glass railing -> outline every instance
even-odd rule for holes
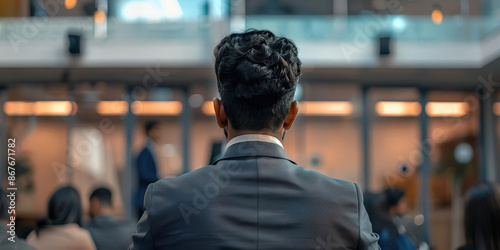
[[[77,17],[68,17],[46,18],[35,17],[33,18],[0,18],[0,40],[9,40],[22,43],[25,40],[59,40],[64,37],[69,33],[79,33],[86,39],[98,39],[97,30],[104,26],[95,25],[93,18]],[[141,40],[172,39],[189,40],[204,39],[210,37],[212,26],[210,22],[200,20],[198,21],[173,21],[154,23],[129,23],[119,22],[114,18],[108,18],[105,34],[105,39],[112,40],[116,39],[125,40]]]
[[[458,16],[445,17],[441,24],[437,24],[433,23],[430,17],[393,15],[362,15],[342,17],[326,17],[308,16],[296,17],[276,16],[272,17],[268,16],[247,16],[245,24],[247,28],[268,29],[277,33],[291,38],[295,40],[307,40],[322,41],[326,40],[345,41],[354,41],[377,37],[381,35],[389,35],[399,40],[414,41],[439,41],[472,42],[479,41],[487,36],[500,30],[500,19],[487,18],[481,17],[472,17],[466,18]]]
[[[393,15],[374,15],[372,14],[341,17],[311,16],[246,16],[245,21],[245,28],[268,29],[279,35],[283,35],[298,41],[313,41],[317,42],[344,41],[364,42],[363,40],[372,38],[382,35],[390,35],[397,40],[414,41],[422,41],[477,42],[493,34],[499,33],[500,27],[500,19],[477,17],[446,16],[440,25],[433,23],[430,17]],[[123,23],[109,17],[105,39],[110,40],[116,39],[125,40],[169,40],[173,39],[194,41],[214,38],[218,39],[227,32],[230,26],[227,20],[212,21],[204,19],[185,21],[172,21],[156,23]],[[93,19],[84,17],[79,18],[71,17],[58,17],[56,18],[0,18],[0,40],[9,40],[21,43],[25,40],[59,40],[71,31],[77,31],[83,34],[87,40],[97,38]]]
[[[93,34],[93,19],[89,18],[72,18],[66,17],[58,18],[36,17],[24,17],[22,18],[0,18],[0,40],[8,40],[11,42],[20,43],[24,43],[30,40],[59,40],[67,35],[68,32],[78,31],[78,32],[87,37]]]

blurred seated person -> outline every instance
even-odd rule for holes
[[[457,249],[461,250],[496,250],[500,249],[500,195],[496,187],[490,183],[479,183],[469,189],[465,196],[464,227],[466,238],[466,245]]]
[[[131,236],[135,231],[135,223],[132,221],[121,221],[114,215],[114,211],[112,205],[112,194],[111,190],[105,187],[100,187],[95,189],[90,196],[90,214],[92,218],[90,222],[83,227],[90,232],[96,246],[97,250],[108,250],[121,249],[119,250],[127,249],[131,242]]]
[[[27,243],[39,250],[96,250],[95,245],[88,231],[81,228],[82,212],[82,208],[80,196],[77,190],[70,186],[65,186],[55,191],[49,201],[48,208],[48,215],[37,223],[35,230],[30,233],[27,238]]]
[[[142,215],[144,211],[144,196],[148,185],[155,182],[159,179],[158,175],[157,164],[157,160],[155,156],[155,146],[159,139],[161,133],[158,121],[150,121],[146,123],[144,128],[147,139],[145,147],[142,149],[137,158],[136,164],[138,176],[138,189],[136,193],[135,202],[137,216],[138,220]]]
[[[9,233],[11,226],[7,224],[11,224],[11,217],[16,215],[9,213],[9,209],[10,197],[7,196],[12,194],[10,193],[5,193],[1,187],[0,190],[0,249],[4,249],[29,250],[36,250],[35,248],[29,245],[22,239],[17,237],[17,235],[13,235]],[[15,227],[18,225],[11,225]],[[13,229],[12,232],[16,232]]]
[[[228,141],[225,152],[222,157],[209,165],[175,178],[164,178],[148,186],[145,197],[145,211],[138,224],[130,249],[362,249],[379,250],[377,243],[378,236],[372,232],[371,224],[364,208],[362,191],[357,184],[332,178],[299,166],[287,156],[282,144],[285,131],[290,129],[298,113],[298,104],[293,99],[300,72],[300,62],[295,44],[287,38],[275,36],[272,32],[263,30],[253,30],[243,33],[227,35],[214,49],[217,83],[221,99],[214,98],[213,102],[217,124],[224,132]]]
[[[379,245],[382,250],[407,250],[418,249],[415,244],[406,233],[406,229],[401,222],[400,216],[404,215],[406,208],[403,199],[405,194],[403,190],[394,188],[390,188],[382,192],[377,199],[372,199],[373,204],[371,208],[367,208],[370,213],[370,218],[373,224],[373,230],[380,235]]]

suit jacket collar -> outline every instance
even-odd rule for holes
[[[259,141],[247,141],[238,143],[232,145],[227,149],[222,158],[212,163],[211,165],[217,164],[217,162],[225,160],[244,158],[265,157],[275,158],[287,160],[296,165],[296,163],[289,158],[284,150],[281,146],[274,143]]]

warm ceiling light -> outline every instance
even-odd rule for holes
[[[76,103],[75,103],[68,101],[38,101],[34,103],[33,108],[33,114],[39,116],[67,116],[71,114],[76,114],[77,107]]]
[[[351,115],[353,111],[353,107],[351,102],[347,101],[302,101],[299,105],[299,113],[303,115],[314,116],[346,116]]]
[[[434,23],[439,25],[440,24],[442,23],[443,19],[443,15],[442,10],[438,7],[434,7],[434,8],[431,14],[431,18]]]
[[[418,116],[421,111],[421,105],[417,102],[409,102],[387,101],[380,101],[376,103],[375,108],[376,113],[381,116],[393,116],[397,117],[412,116]]]
[[[72,9],[76,6],[77,2],[77,0],[65,0],[65,8],[68,9]]]
[[[14,101],[10,102],[6,102],[4,106],[4,110],[7,115],[14,116],[27,116],[31,115],[42,116],[62,116],[75,115],[77,111],[77,104],[73,102],[65,101],[48,101],[26,102],[21,102]]]
[[[460,117],[466,115],[469,111],[469,107],[466,102],[429,102],[426,106],[426,113],[431,117],[436,117],[440,116],[449,117]]]
[[[106,13],[102,10],[97,10],[94,14],[94,20],[96,24],[100,24],[104,22],[106,19]]]
[[[7,115],[11,116],[15,116],[32,115],[33,113],[33,103],[31,102],[14,101],[10,101],[5,103],[4,107],[4,111]]]
[[[181,113],[183,108],[182,103],[178,101],[134,101],[131,106],[132,112],[136,115],[177,115]]]
[[[118,116],[125,115],[128,111],[128,103],[125,101],[99,101],[96,106],[96,110],[98,114],[105,116]]]
[[[208,115],[215,115],[215,111],[214,109],[213,102],[211,101],[208,101],[204,102],[201,108],[203,114]]]

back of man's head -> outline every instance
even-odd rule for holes
[[[9,208],[9,201],[7,196],[6,195],[6,194],[2,188],[0,188],[0,220],[8,220],[10,219],[10,215],[8,212]]]
[[[111,206],[112,204],[112,194],[111,190],[106,187],[99,187],[94,190],[90,196],[90,201],[94,200],[94,199],[98,201],[101,206]]]
[[[215,70],[217,77],[218,88],[227,118],[234,130],[247,130],[254,131],[278,129],[285,119],[289,111],[294,95],[298,79],[301,73],[301,62],[298,57],[298,51],[294,43],[287,38],[275,36],[272,32],[264,30],[250,30],[244,33],[232,34],[224,38],[214,49],[215,63]]]
[[[144,131],[146,135],[147,136],[153,139],[156,139],[157,135],[156,133],[153,133],[155,129],[157,129],[159,125],[159,122],[155,120],[153,120],[145,123],[144,127]]]

